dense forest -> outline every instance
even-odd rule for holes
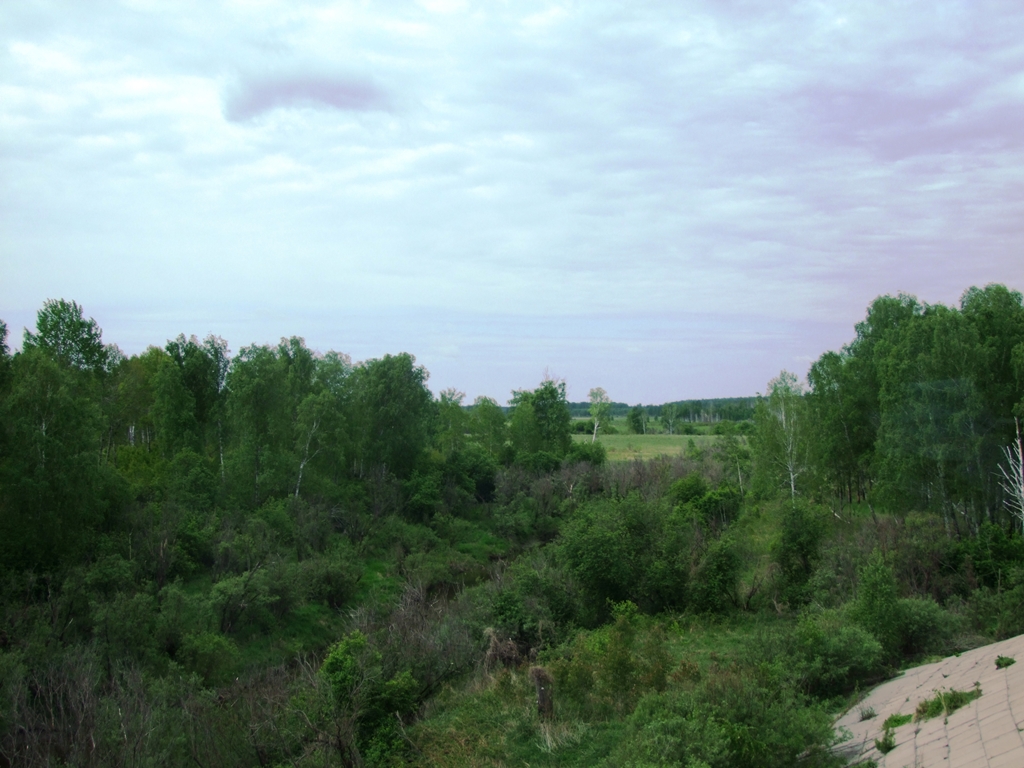
[[[47,300],[16,354],[0,332],[0,766],[93,766],[680,765],[692,768],[839,766],[834,718],[866,688],[908,664],[1024,632],[1024,451],[1017,419],[1024,417],[1024,309],[1020,293],[994,285],[967,290],[958,307],[922,304],[908,295],[878,297],[844,349],[823,354],[803,381],[784,370],[756,400],[678,402],[642,416],[702,423],[711,441],[654,461],[608,462],[599,435],[576,435],[563,381],[513,393],[508,406],[451,390],[432,395],[426,370],[408,353],[355,363],[344,353],[314,353],[298,336],[231,352],[223,338],[182,336],[129,357],[103,340],[101,330],[74,301]],[[608,401],[594,400],[590,417],[606,420]]]

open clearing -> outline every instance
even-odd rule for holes
[[[684,454],[691,441],[697,449],[707,448],[715,444],[720,438],[714,435],[679,435],[657,434],[653,435],[619,434],[617,435],[598,435],[598,441],[606,448],[608,460],[613,462],[630,461],[636,459],[651,459],[660,456],[675,456]],[[582,442],[590,442],[591,435],[573,435],[575,441]]]

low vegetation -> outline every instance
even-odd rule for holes
[[[980,687],[976,687],[966,692],[953,689],[946,691],[936,691],[934,697],[921,701],[915,709],[914,720],[921,721],[941,716],[945,717],[980,697],[982,693]]]

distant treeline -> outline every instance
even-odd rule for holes
[[[743,421],[753,419],[757,401],[757,397],[735,397],[676,401],[659,405],[642,406],[650,418],[662,418],[662,408],[669,404],[676,407],[682,421],[696,423],[713,423],[721,421]],[[590,402],[570,402],[569,406],[573,418],[586,418],[590,416]],[[620,402],[612,402],[611,407],[611,417],[616,418],[626,417],[633,406]]]

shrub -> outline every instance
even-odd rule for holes
[[[974,591],[968,603],[968,615],[974,628],[991,636],[998,640],[1009,638],[1024,633],[1024,568],[1011,568],[1007,573],[1001,589],[983,587]]]
[[[821,542],[826,531],[825,520],[821,513],[801,502],[786,507],[782,514],[779,536],[771,546],[772,558],[778,567],[780,592],[783,599],[791,605],[799,605],[807,602],[810,596],[808,582],[819,560]]]
[[[327,726],[342,763],[349,765],[360,765],[363,761],[362,756],[370,752],[372,764],[385,763],[405,749],[396,717],[409,714],[416,706],[416,682],[407,671],[388,677],[383,672],[381,655],[370,646],[365,635],[355,630],[331,648],[320,669],[320,675],[329,686],[333,708],[329,716],[334,722]]]
[[[742,563],[737,550],[732,541],[725,537],[711,542],[694,571],[690,584],[691,604],[694,610],[703,613],[725,613],[737,604],[737,584]]]
[[[912,721],[913,716],[909,714],[894,713],[887,718],[883,723],[883,729],[895,729]]]
[[[898,625],[897,630],[899,652],[905,656],[946,651],[956,628],[956,619],[929,598],[921,599],[900,599],[897,604]]]
[[[860,682],[880,673],[882,654],[882,647],[871,634],[862,628],[845,620],[839,611],[831,610],[818,613],[808,613],[801,616],[790,642],[791,661],[786,662],[802,690],[812,695],[833,696],[849,692]]]
[[[877,750],[883,754],[886,754],[894,749],[896,745],[894,731],[890,728],[885,728],[882,739],[876,739],[874,743]]]
[[[823,707],[811,703],[765,667],[749,672],[729,667],[715,669],[699,682],[684,689],[675,688],[643,697],[627,723],[627,732],[608,764],[618,765],[678,765],[690,768],[789,768],[795,765],[816,768],[841,765],[843,761],[829,750],[835,741],[831,718]]]
[[[689,533],[685,527],[671,524],[664,504],[646,501],[634,493],[621,500],[603,499],[585,503],[563,528],[560,555],[586,596],[590,622],[598,623],[608,616],[608,604],[631,600],[647,612],[656,612],[669,608],[681,608],[686,604],[688,575]]]
[[[186,669],[199,675],[207,686],[228,680],[232,676],[238,657],[238,652],[234,643],[228,638],[218,633],[204,632],[185,634],[177,656],[183,663]]]
[[[571,645],[554,655],[549,667],[555,678],[558,696],[577,708],[592,715],[627,714],[632,711],[642,694],[665,690],[670,660],[667,649],[667,639],[661,626],[643,618],[634,604],[627,601],[613,606],[614,622],[590,633],[580,633]]]
[[[344,606],[355,596],[360,576],[358,561],[351,547],[345,542],[340,542],[322,556],[301,562],[305,590],[309,599],[326,604],[330,608],[338,609]]]
[[[603,444],[596,442],[574,442],[565,458],[566,465],[583,462],[587,462],[595,466],[603,466],[607,460],[607,452]]]
[[[916,708],[914,718],[918,721],[930,719],[941,715],[946,716],[968,704],[979,697],[983,692],[978,686],[969,691],[965,692],[953,689],[943,692],[937,692],[935,697],[921,701]]]
[[[707,483],[701,475],[697,473],[692,473],[674,482],[670,488],[669,493],[669,497],[675,505],[682,505],[688,503],[705,495],[709,491]]]
[[[999,655],[995,661],[995,665],[997,669],[1003,669],[1009,667],[1015,663],[1015,658],[1003,656]]]
[[[881,644],[884,652],[890,660],[896,656],[899,643],[899,629],[897,584],[892,569],[885,564],[880,553],[876,551],[869,562],[858,571],[858,594],[850,610],[851,618],[874,635]]]

